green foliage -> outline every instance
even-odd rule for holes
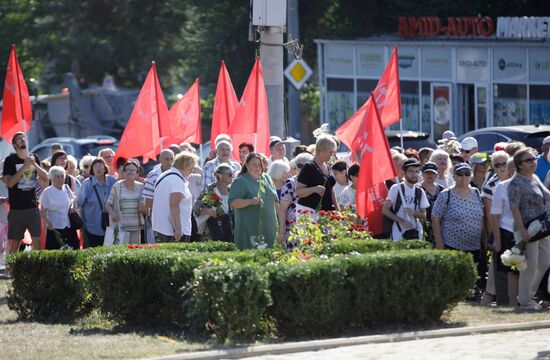
[[[14,279],[8,294],[8,305],[11,310],[16,311],[20,318],[29,318],[41,320],[67,320],[86,310],[86,306],[91,296],[86,281],[89,264],[86,257],[82,252],[72,251],[58,251],[32,252],[20,252],[9,257],[9,263],[12,268]]]
[[[419,250],[415,251],[382,252],[361,256],[346,256],[336,261],[347,269],[347,282],[354,301],[348,309],[353,316],[352,321],[355,325],[367,326],[369,325],[419,323],[438,320],[444,310],[466,297],[475,284],[476,272],[472,258],[469,254],[454,251]]]
[[[431,244],[425,241],[419,240],[405,240],[399,241],[366,239],[368,240],[342,240],[331,244],[330,252],[334,254],[348,254],[354,252],[361,253],[368,253],[380,251],[399,250],[426,249],[431,249]]]
[[[350,294],[345,285],[346,271],[345,267],[331,260],[327,261],[314,260],[307,262],[279,265],[274,265],[269,268],[271,295],[273,299],[273,304],[268,313],[276,320],[278,330],[285,334],[319,334],[336,333],[343,328],[347,321],[346,313],[351,300]]]
[[[200,332],[206,331],[214,334],[216,340],[220,342],[233,342],[243,340],[252,341],[269,332],[265,315],[267,307],[271,304],[271,297],[269,287],[268,274],[265,267],[261,267],[257,265],[242,265],[232,262],[221,265],[203,267],[195,270],[193,282],[184,290],[188,293],[189,299],[186,303],[185,311],[190,323]]]

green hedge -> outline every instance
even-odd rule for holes
[[[91,305],[98,301],[97,295],[92,292],[88,281],[92,257],[117,253],[123,258],[129,254],[155,253],[161,256],[168,256],[172,253],[189,254],[204,252],[236,251],[236,245],[222,242],[205,242],[203,243],[187,243],[159,244],[159,248],[154,250],[140,249],[129,250],[125,245],[110,247],[103,247],[91,248],[81,251],[41,251],[19,252],[9,257],[9,262],[13,270],[14,279],[8,295],[8,306],[18,313],[19,318],[29,318],[45,320],[61,320],[74,317],[90,309]],[[118,266],[117,271],[123,271]],[[160,271],[156,268],[152,271]]]
[[[398,241],[369,239],[371,240],[344,240],[335,242],[328,247],[326,251],[335,254],[348,254],[354,252],[361,253],[368,253],[380,251],[401,250],[428,249],[433,248],[429,242],[421,240],[404,240]]]
[[[89,259],[83,252],[75,251],[33,251],[29,252],[20,252],[8,259],[13,272],[13,280],[8,295],[8,305],[10,309],[16,311],[20,318],[30,318],[42,320],[62,320],[71,318],[84,311],[91,295],[87,286],[87,269],[89,265]]]
[[[213,334],[219,342],[231,342],[243,340],[252,341],[269,332],[268,322],[265,316],[267,308],[271,303],[271,298],[269,284],[269,276],[265,266],[260,266],[256,264],[242,264],[234,263],[225,265],[211,266],[197,269],[191,284],[186,287],[185,293],[184,311],[194,331],[199,333],[208,332]]]
[[[204,253],[169,253],[152,250],[141,250],[139,251],[119,252],[99,254],[93,257],[90,280],[91,286],[98,297],[98,305],[101,310],[119,322],[134,325],[183,325],[185,320],[181,307],[182,298],[180,289],[192,281],[195,269],[210,262],[215,265],[221,261],[226,262],[267,264],[271,259],[263,255],[271,254],[270,251],[218,252]]]

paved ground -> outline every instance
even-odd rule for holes
[[[354,346],[311,352],[296,353],[285,355],[269,355],[258,357],[252,357],[246,359],[269,360],[292,360],[305,359],[310,360],[329,359],[333,360],[370,359],[404,359],[408,360],[419,359],[481,359],[485,360],[490,359],[550,359],[550,329],[539,329],[541,330],[508,332],[490,334],[461,336],[388,343]]]

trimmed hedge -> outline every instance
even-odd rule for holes
[[[17,312],[20,318],[29,318],[41,320],[63,320],[73,318],[89,310],[98,299],[90,290],[88,281],[92,259],[96,256],[118,253],[123,257],[129,254],[140,254],[146,252],[153,252],[167,256],[172,253],[189,254],[229,251],[233,251],[237,249],[234,244],[219,242],[206,242],[202,243],[189,243],[159,244],[159,248],[154,250],[138,249],[129,250],[125,245],[110,247],[102,247],[92,248],[81,251],[62,251],[58,250],[46,251],[19,252],[9,257],[9,263],[12,268],[14,278],[8,296],[8,307]]]
[[[269,332],[268,322],[265,316],[267,307],[272,304],[269,285],[269,276],[266,268],[255,264],[234,264],[211,266],[195,270],[193,282],[185,288],[186,294],[185,298],[189,300],[184,303],[184,310],[191,326],[195,326],[194,331],[201,333],[205,331],[212,333],[219,342],[232,342],[242,340],[251,341]]]
[[[8,295],[8,307],[17,313],[20,318],[27,319],[31,318],[41,320],[63,320],[74,317],[85,310],[91,295],[87,286],[87,269],[89,265],[88,259],[83,252],[75,251],[34,251],[30,252],[20,252],[8,259],[13,272],[13,280]]]
[[[429,242],[421,240],[403,240],[399,241],[370,239],[368,240],[344,240],[336,242],[327,247],[327,251],[332,251],[333,254],[348,254],[354,252],[361,253],[361,254],[381,251],[400,250],[429,249],[433,248]]]

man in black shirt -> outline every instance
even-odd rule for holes
[[[37,199],[36,196],[37,176],[47,182],[48,176],[45,170],[40,167],[40,159],[35,155],[28,155],[26,140],[24,133],[20,132],[14,135],[12,139],[12,144],[16,152],[9,155],[4,161],[3,178],[8,188],[9,194],[10,211],[8,215],[8,238],[10,241],[10,253],[14,253],[18,250],[21,240],[23,240],[25,231],[28,229],[32,238],[32,248],[36,250],[40,250],[40,241],[41,225]]]

